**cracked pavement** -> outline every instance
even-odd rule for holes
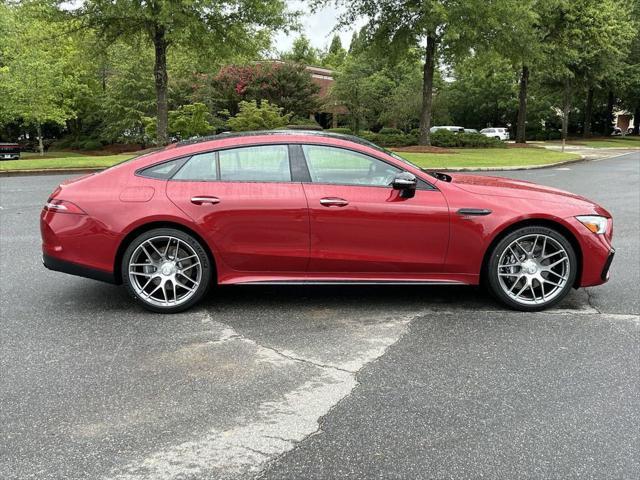
[[[39,255],[38,211],[62,176],[0,178],[0,426],[0,477],[9,479],[108,478],[116,479],[287,478],[633,478],[639,476],[640,424],[640,274],[638,213],[640,209],[640,152],[604,160],[575,164],[561,168],[499,173],[575,191],[600,202],[615,214],[614,243],[618,251],[608,285],[575,291],[553,311],[529,315],[505,310],[478,289],[463,287],[221,287],[195,310],[172,316],[151,315],[136,308],[121,288],[43,270]]]

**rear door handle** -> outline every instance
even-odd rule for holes
[[[320,200],[320,204],[327,207],[335,206],[342,207],[346,206],[350,203],[346,200],[341,198],[333,197],[326,197],[321,199]]]
[[[191,203],[195,204],[196,205],[201,205],[206,203],[211,204],[218,204],[220,201],[220,199],[216,197],[210,196],[195,196],[191,198]]]

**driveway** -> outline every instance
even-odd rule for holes
[[[506,173],[589,196],[611,210],[615,218],[614,242],[618,251],[608,285],[573,292],[557,309],[536,315],[506,311],[478,289],[467,287],[229,287],[217,289],[201,307],[183,314],[164,316],[147,313],[134,306],[122,288],[46,271],[40,263],[38,213],[46,197],[64,177],[46,176],[0,178],[0,479],[107,478],[133,479],[270,478],[542,478],[630,478],[639,476],[640,424],[640,267],[639,263],[640,153],[551,169]]]

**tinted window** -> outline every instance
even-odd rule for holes
[[[192,156],[182,168],[175,174],[174,179],[183,180],[192,180],[211,181],[217,179],[215,153],[213,152],[204,153]]]
[[[170,178],[173,173],[179,166],[183,159],[177,159],[171,161],[152,166],[141,171],[140,174],[147,177],[162,179],[166,179]]]
[[[303,150],[307,161],[312,181],[318,183],[382,186],[389,186],[395,176],[401,169],[369,156],[352,151],[333,147],[310,145],[304,145]]]
[[[248,147],[219,151],[220,179],[224,181],[260,181],[287,182],[291,181],[291,174],[289,165],[288,150],[287,145],[268,145],[264,146]]]

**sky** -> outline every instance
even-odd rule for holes
[[[291,32],[288,34],[281,33],[276,36],[274,40],[274,49],[279,52],[286,51],[290,49],[295,39],[302,33],[310,39],[312,45],[317,48],[324,48],[328,46],[334,34],[332,31],[336,25],[338,17],[342,10],[335,8],[332,2],[325,8],[314,13],[311,12],[307,2],[299,0],[287,0],[290,10],[298,10],[303,12],[300,18],[301,28],[301,32]],[[340,37],[344,48],[348,48],[352,34],[354,30],[359,30],[365,22],[361,21],[355,23],[353,28],[346,29],[336,32]]]

